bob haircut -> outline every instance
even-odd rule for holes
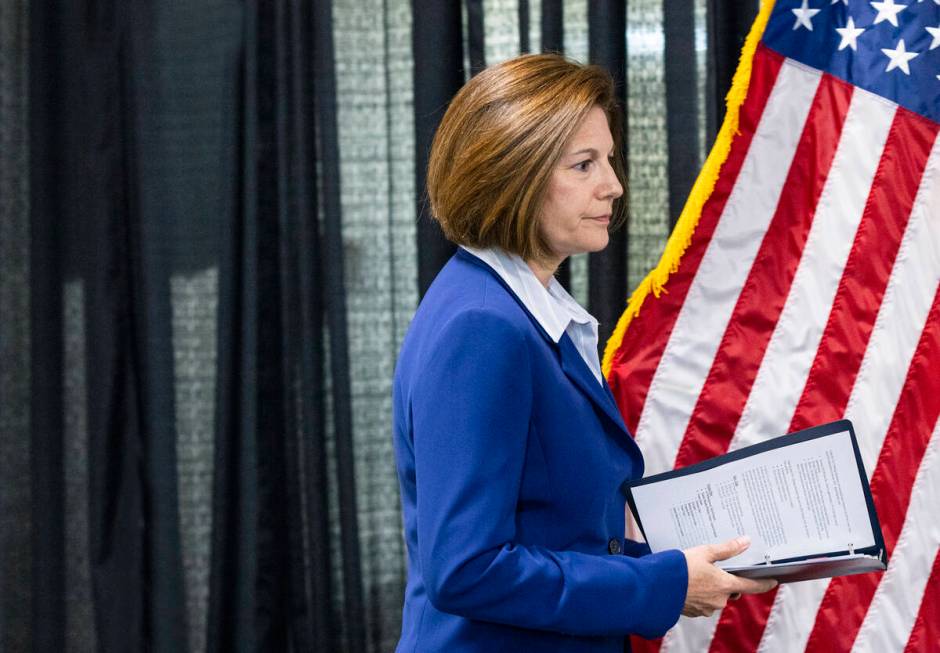
[[[621,147],[621,123],[611,75],[598,66],[578,64],[553,53],[521,56],[484,69],[464,85],[451,102],[434,137],[428,165],[427,187],[432,213],[448,239],[456,244],[482,248],[495,246],[529,260],[543,260],[552,254],[537,225],[549,180],[568,142],[594,105],[604,110],[615,144],[613,167],[622,186],[626,188]],[[612,207],[611,228],[621,225],[626,216],[626,203],[622,197]]]

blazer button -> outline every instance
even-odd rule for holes
[[[622,547],[619,538],[610,538],[608,545],[608,550],[610,554],[616,555],[622,553]]]

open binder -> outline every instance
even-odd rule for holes
[[[748,550],[736,557],[715,563],[726,571],[749,578],[775,578],[781,583],[885,570],[887,563],[884,541],[851,421],[841,420],[768,440],[691,466],[624,483],[622,487],[631,510],[652,551],[679,549],[727,540],[745,534],[753,540]]]

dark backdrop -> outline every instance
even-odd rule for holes
[[[429,141],[449,99],[471,73],[522,51],[551,50],[603,64],[613,73],[628,116],[625,143],[630,166],[631,219],[603,254],[574,259],[561,278],[602,322],[602,343],[619,315],[631,286],[657,258],[722,115],[722,99],[756,5],[742,0],[605,0],[329,1],[201,2],[75,0],[64,3],[7,0],[0,7],[0,582],[0,651],[385,651],[397,640],[405,568],[389,420],[390,382],[397,348],[420,294],[452,251],[429,218],[422,192]]]

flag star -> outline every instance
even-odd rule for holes
[[[926,29],[933,38],[928,50],[932,50],[940,46],[940,24],[936,27],[926,27]]]
[[[841,2],[846,6],[848,6],[848,0],[832,0],[831,3],[831,5],[837,4],[840,2]]]
[[[879,12],[874,20],[873,24],[877,24],[886,20],[896,27],[898,27],[898,23],[897,14],[906,8],[906,5],[896,5],[894,0],[886,0],[882,1],[874,1],[869,3]]]
[[[841,35],[841,41],[838,48],[840,51],[847,47],[851,47],[852,50],[857,51],[857,38],[865,31],[864,28],[855,28],[854,19],[850,16],[845,27],[835,29]]]
[[[907,52],[904,39],[900,39],[895,49],[883,49],[881,50],[890,60],[885,72],[889,72],[896,68],[900,68],[905,74],[910,75],[908,62],[920,54],[913,52]]]
[[[800,8],[791,10],[796,16],[796,21],[793,28],[795,30],[802,26],[812,32],[813,28],[811,18],[820,12],[820,9],[812,9],[808,8],[808,0],[802,0],[802,4]]]

